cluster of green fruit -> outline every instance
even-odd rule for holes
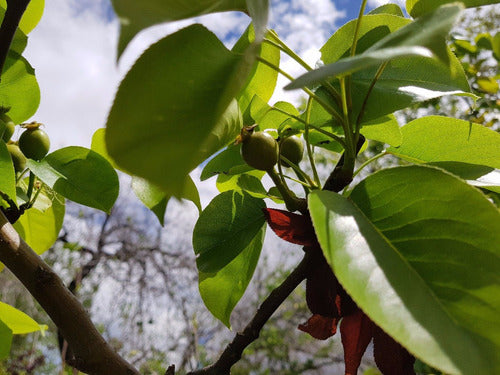
[[[240,140],[242,144],[241,153],[244,160],[249,166],[259,170],[268,171],[274,168],[280,158],[282,166],[287,167],[291,167],[287,161],[296,165],[302,160],[304,149],[303,143],[301,139],[294,135],[279,140],[279,142],[268,133],[260,131],[254,132],[255,126],[250,126],[243,129],[240,135]]]
[[[0,129],[5,128],[1,139],[7,144],[7,148],[11,156],[15,171],[17,172],[21,172],[25,169],[27,158],[39,161],[48,153],[50,146],[50,141],[48,135],[40,128],[41,124],[36,122],[19,125],[25,129],[17,142],[11,141],[11,138],[14,133],[16,124],[12,120],[11,118],[4,113],[1,113],[0,118]]]

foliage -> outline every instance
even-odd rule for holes
[[[6,144],[0,141],[1,211],[38,254],[48,249],[57,237],[64,215],[64,198],[109,213],[118,195],[119,185],[116,169],[133,176],[133,191],[162,223],[169,198],[188,199],[201,206],[196,186],[188,174],[203,164],[202,180],[217,175],[216,185],[221,192],[201,212],[193,233],[200,293],[208,310],[229,328],[231,314],[252,279],[263,246],[266,221],[281,239],[304,246],[305,258],[294,272],[307,280],[305,298],[312,315],[299,329],[320,340],[335,335],[339,323],[347,373],[356,372],[368,343],[374,338],[376,364],[383,373],[414,373],[415,358],[449,374],[500,373],[498,318],[500,314],[498,271],[500,264],[498,194],[500,190],[500,139],[497,132],[474,121],[442,116],[426,116],[399,126],[393,112],[448,95],[459,95],[474,110],[483,121],[499,90],[497,75],[478,74],[480,50],[491,51],[489,59],[499,59],[499,35],[482,34],[474,38],[474,44],[455,38],[451,49],[447,44],[448,35],[465,8],[499,2],[466,0],[461,3],[407,0],[406,9],[412,18],[406,18],[397,6],[383,6],[363,15],[366,1],[362,1],[360,16],[336,31],[320,50],[322,62],[313,70],[266,25],[269,5],[266,0],[177,2],[150,0],[142,2],[112,0],[121,23],[119,55],[138,31],[155,24],[216,12],[235,10],[251,15],[252,23],[231,51],[206,27],[194,24],[164,37],[145,51],[122,80],[105,127],[94,134],[92,149],[70,147],[54,151],[38,161],[28,159],[26,171],[15,171]],[[41,17],[43,2],[33,2],[19,25],[4,65],[0,87],[1,111],[19,124],[28,119],[38,107],[39,93],[33,69],[22,56],[27,34]],[[278,144],[291,135],[302,136],[308,158],[297,165],[280,155],[276,168],[264,168],[273,185],[269,190],[262,181],[263,173],[246,164],[240,154],[255,126],[276,138]],[[18,311],[5,305],[0,311],[0,340],[7,348],[15,334],[42,329]],[[286,89],[302,89],[308,97],[301,112],[288,102],[269,104],[278,73],[292,80]],[[383,169],[359,182],[353,178],[367,165],[388,153],[411,165]],[[342,155],[325,182],[320,179],[316,168],[319,147]],[[283,51],[308,70],[302,77],[292,77],[278,66]],[[356,169],[357,161],[362,160],[366,139],[390,145]],[[287,287],[286,281],[272,292],[254,319],[266,313],[266,303]],[[266,199],[285,205],[287,211],[266,209]],[[463,66],[457,57],[465,51],[475,58]],[[472,93],[467,77],[475,77],[473,87],[483,98]],[[215,363],[228,371],[234,363]],[[252,320],[247,329],[260,331]],[[2,18],[8,14],[0,2]],[[294,189],[291,180],[304,190]]]

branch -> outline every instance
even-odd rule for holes
[[[4,18],[0,27],[0,80],[3,69],[13,38],[23,14],[30,1],[31,0],[7,0],[7,8],[5,13]]]
[[[127,375],[140,374],[134,368],[116,353],[110,347],[99,333],[91,321],[87,313],[75,296],[66,288],[61,280],[52,270],[21,238],[4,215],[0,212],[0,259],[24,285],[33,296],[40,304],[60,330],[74,352],[75,357],[71,365],[83,372],[94,375],[108,374],[121,375]]]
[[[188,375],[229,375],[231,367],[241,359],[242,353],[245,348],[258,338],[260,332],[264,325],[283,302],[306,277],[310,262],[311,256],[307,252],[303,259],[287,278],[275,289],[271,293],[264,301],[259,308],[251,321],[245,328],[242,333],[237,333],[233,341],[229,344],[216,362],[208,367],[188,373]]]

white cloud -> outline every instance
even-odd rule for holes
[[[375,7],[376,7],[389,3],[395,3],[397,4],[404,9],[406,1],[404,0],[391,0],[393,1],[385,0],[368,0],[368,6]]]

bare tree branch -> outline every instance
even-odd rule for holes
[[[31,0],[7,0],[7,7],[4,18],[1,25],[0,30],[0,78],[1,80],[1,75],[13,38],[23,14],[30,1]]]
[[[110,347],[96,329],[84,308],[71,292],[66,288],[61,280],[43,260],[26,244],[8,221],[4,214],[0,212],[0,259],[24,285],[47,313],[60,330],[74,352],[75,357],[71,365],[80,370],[89,374],[102,375],[108,374],[121,375],[133,375],[139,373]]]
[[[269,295],[260,306],[254,317],[241,333],[237,333],[233,341],[229,344],[216,362],[208,367],[195,371],[189,373],[189,375],[229,375],[231,367],[241,359],[242,353],[245,348],[257,339],[264,325],[284,301],[306,277],[310,262],[311,257],[307,252],[300,263],[280,285],[275,289]]]

